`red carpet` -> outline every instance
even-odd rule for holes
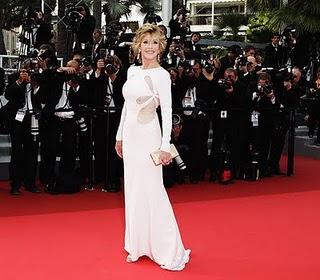
[[[78,280],[157,279],[192,280],[196,279],[239,280],[320,280],[320,161],[297,157],[295,175],[269,178],[258,182],[239,182],[227,187],[205,182],[198,185],[183,185],[172,188],[169,192],[186,247],[192,248],[191,261],[183,272],[169,272],[161,269],[147,258],[143,258],[136,263],[130,264],[125,262],[126,254],[123,250],[124,224],[123,193],[82,192],[78,194],[53,196],[46,194],[32,194],[24,192],[20,197],[13,197],[8,194],[8,182],[0,182],[0,280]]]

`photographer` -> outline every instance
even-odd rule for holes
[[[220,177],[223,170],[227,154],[229,155],[228,162],[231,174],[229,180],[231,181],[235,178],[242,178],[247,149],[246,149],[248,130],[248,100],[246,97],[245,87],[240,81],[239,83],[237,72],[232,68],[227,68],[224,73],[224,77],[218,81],[218,86],[214,92],[214,107],[215,109],[213,117],[213,142],[211,172],[211,180],[214,181]]]
[[[59,172],[59,178],[71,178],[75,171],[75,165],[77,136],[77,132],[79,124],[77,123],[78,117],[75,112],[79,107],[80,104],[87,104],[87,94],[88,92],[82,80],[83,80],[82,76],[79,72],[80,64],[77,60],[70,60],[65,67],[59,67],[56,71],[56,86],[48,105],[55,110],[50,110],[47,119],[46,127],[48,128],[46,132],[46,149],[44,155],[42,181],[46,186],[46,190],[49,192],[53,192],[54,183],[56,180],[55,171],[54,173],[56,159],[59,149],[60,143],[60,139],[62,140],[61,144]],[[66,190],[60,189],[59,192],[63,192]]]
[[[308,134],[310,138],[314,138],[315,130],[317,130],[316,135],[316,145],[320,145],[320,92],[320,70],[318,70],[316,75],[317,77],[314,83],[314,87],[310,90],[310,94],[308,96],[311,100],[310,104],[308,104],[307,109],[307,113],[305,117],[305,120],[307,125],[309,129]]]
[[[162,20],[162,19],[159,15],[155,14],[155,10],[152,6],[146,14],[143,21],[143,24],[147,23],[152,24],[157,24],[161,22]]]
[[[162,66],[163,67],[167,69],[171,67],[178,67],[179,63],[183,62],[185,61],[184,46],[183,42],[181,40],[180,36],[179,36],[172,38],[172,42],[169,46],[169,48],[167,54],[164,54],[163,57],[161,64]]]
[[[93,67],[93,63],[91,57],[85,57],[80,60],[80,70],[78,75],[80,76],[80,83],[85,90],[83,93],[83,97],[79,105],[80,110],[77,117],[78,131],[78,147],[77,152],[79,156],[80,164],[80,169],[82,180],[82,185],[85,189],[89,190],[90,186],[89,187],[90,166],[91,162],[90,153],[91,152],[90,148],[92,144],[90,141],[90,134],[91,124],[89,115],[87,113],[88,107],[92,105],[91,95],[94,91],[96,86],[95,83],[95,73]]]
[[[34,16],[35,24],[37,25],[37,29],[35,39],[35,49],[39,49],[41,45],[45,44],[49,44],[52,42],[50,42],[53,37],[53,29],[51,25],[47,22],[46,21],[45,16],[41,10],[37,9],[38,10],[34,10]]]
[[[279,33],[275,33],[272,35],[271,42],[266,46],[265,50],[264,67],[270,67],[275,69],[279,69],[280,68],[285,64],[286,60],[286,55],[285,50],[283,46],[278,43],[280,43],[280,39],[281,37]]]
[[[5,106],[6,117],[9,122],[9,129],[12,147],[11,152],[11,159],[9,168],[11,189],[10,192],[13,195],[19,195],[21,186],[23,184],[26,190],[34,193],[38,193],[41,191],[35,185],[37,166],[37,161],[39,144],[38,133],[38,113],[40,112],[41,108],[38,91],[38,86],[37,82],[33,80],[31,69],[31,59],[25,61],[23,66],[19,72],[18,78],[15,82],[8,86],[5,93],[5,98],[9,101]]]
[[[289,129],[290,123],[290,110],[297,108],[299,99],[298,90],[293,84],[295,76],[291,73],[288,73],[284,78],[283,87],[278,97],[278,106],[277,110],[275,114],[275,130],[272,136],[269,160],[269,165],[271,174],[278,175],[285,175],[281,172],[279,163],[285,142],[287,133]]]
[[[268,161],[272,138],[275,132],[275,124],[276,110],[278,107],[279,101],[275,94],[274,89],[271,82],[271,76],[267,73],[261,73],[258,77],[258,82],[250,86],[248,90],[249,96],[253,110],[251,112],[251,129],[252,137],[251,142],[253,150],[259,152],[259,162],[261,173],[261,177],[267,176],[271,176],[270,170],[270,166],[268,165]]]
[[[236,62],[239,79],[243,84],[248,85],[252,83],[256,83],[258,76],[256,70],[257,63],[255,57],[253,56],[243,56]]]
[[[220,59],[221,66],[220,69],[220,77],[223,78],[225,70],[229,68],[234,68],[236,60],[236,58],[240,56],[242,52],[241,47],[237,45],[233,45],[229,47],[228,46],[228,51],[226,55]]]
[[[87,55],[91,55],[91,47],[93,43],[93,40],[92,35],[94,31],[96,23],[95,19],[90,13],[89,7],[85,4],[82,3],[82,4],[76,7],[76,11],[77,11],[79,15],[80,21],[79,25],[76,31],[77,39],[81,50],[83,50],[86,54]]]
[[[201,55],[202,51],[199,42],[201,39],[201,34],[198,32],[193,32],[191,35],[191,40],[185,42],[184,49],[186,56],[187,59],[201,59],[202,57]]]
[[[169,22],[170,34],[170,38],[172,38],[178,36],[184,38],[191,33],[190,26],[187,21],[187,15],[189,11],[187,10],[183,7],[184,8],[180,8],[174,16]]]
[[[190,179],[191,183],[196,184],[204,177],[204,173],[207,166],[207,159],[208,155],[207,144],[209,129],[209,119],[208,114],[206,111],[212,98],[212,90],[210,87],[210,83],[204,76],[202,72],[202,66],[199,61],[195,61],[192,65],[185,65],[184,70],[183,84],[185,87],[184,93],[185,93],[181,102],[184,109],[183,114],[184,132],[187,143],[190,149],[188,157],[190,160],[188,164],[190,175]],[[186,110],[187,108],[191,108],[195,108],[191,110]]]
[[[100,56],[100,50],[103,49],[107,49],[107,45],[103,37],[102,31],[98,29],[96,29],[93,33],[93,43],[92,54],[92,58],[94,62],[95,66]]]
[[[94,139],[95,171],[95,183],[101,185],[102,191],[111,192],[118,192],[120,189],[120,178],[122,174],[121,169],[121,161],[114,150],[117,129],[120,120],[121,110],[118,109],[112,110],[112,107],[122,108],[124,101],[122,94],[122,87],[126,80],[126,70],[122,68],[122,64],[118,57],[114,55],[110,56],[105,59],[98,59],[97,66],[95,73],[96,80],[95,81],[96,88],[92,97],[92,106],[96,108],[100,108],[100,112],[94,120],[93,135]],[[107,108],[104,110],[101,108]]]

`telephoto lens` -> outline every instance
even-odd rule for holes
[[[181,170],[185,170],[186,168],[186,166],[184,162],[180,156],[181,155],[179,155],[174,158],[174,159],[176,163],[177,164],[179,169]]]
[[[32,115],[31,118],[31,134],[35,136],[37,136],[39,133],[39,127],[38,120],[35,115]]]
[[[87,130],[87,126],[83,117],[82,117],[78,120],[77,121],[77,125],[78,123],[81,132],[86,132]]]

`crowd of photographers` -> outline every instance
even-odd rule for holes
[[[212,53],[203,51],[200,33],[192,33],[184,18],[185,13],[180,10],[170,22],[171,33],[166,50],[159,61],[171,75],[173,116],[172,139],[180,154],[172,165],[164,168],[164,182],[167,187],[188,181],[194,185],[204,179],[209,169],[210,180],[226,184],[238,179],[255,180],[269,176],[282,174],[279,163],[289,127],[291,110],[300,107],[300,97],[305,95],[310,86],[303,77],[302,71],[292,63],[288,69],[288,59],[293,60],[288,49],[279,44],[280,34],[274,34],[270,43],[262,53],[250,45],[242,49],[236,45],[229,47],[226,55],[220,59]],[[130,45],[132,34],[128,33],[117,22],[109,26],[105,35],[90,22],[91,36],[84,39],[73,52],[65,66],[58,67],[54,49],[48,44],[42,44],[37,55],[25,60],[17,73],[9,76],[5,94],[8,103],[1,108],[1,116],[7,120],[12,143],[10,170],[11,194],[18,195],[23,185],[27,191],[40,192],[36,184],[39,151],[41,159],[39,165],[39,180],[48,193],[74,192],[82,188],[91,189],[94,184],[106,192],[119,192],[122,173],[122,163],[115,153],[115,136],[123,104],[122,87],[125,82],[128,67],[133,64],[139,65],[139,59],[131,56]],[[310,136],[319,122],[318,103],[314,106],[309,106],[306,119],[310,125]],[[319,75],[313,93],[316,97],[320,82]],[[56,173],[56,156],[60,156],[59,169]],[[79,169],[75,162],[79,155]],[[165,34],[166,26],[160,26]],[[212,139],[208,149],[208,138]]]

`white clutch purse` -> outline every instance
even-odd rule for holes
[[[150,155],[155,165],[157,166],[161,164],[159,157],[159,156],[161,152],[161,150],[157,150],[157,151],[152,152]],[[173,145],[175,144],[171,144],[170,147],[170,151],[169,151],[171,155],[172,159],[178,156],[179,154],[175,146]]]

